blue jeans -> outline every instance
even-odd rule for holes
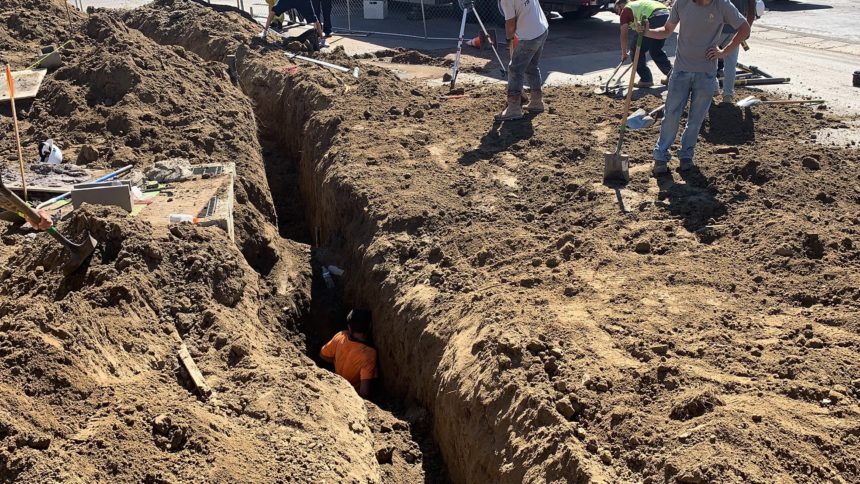
[[[734,86],[736,79],[737,64],[739,55],[740,48],[737,48],[724,59],[724,69],[723,92],[723,96],[733,96],[734,92]],[[726,45],[735,35],[735,33],[723,33],[719,43],[720,46]]]
[[[540,70],[538,65],[541,57],[544,44],[548,34],[548,29],[544,34],[532,40],[519,40],[510,61],[508,71],[508,85],[507,92],[508,96],[517,96],[521,95],[524,82],[524,76],[527,78],[529,86],[532,91],[537,91],[541,90],[542,83]]]
[[[717,73],[691,72],[680,71],[674,69],[669,80],[664,120],[661,125],[660,135],[652,155],[658,164],[667,163],[671,157],[669,150],[677,135],[681,117],[689,100],[690,106],[686,127],[681,139],[681,148],[677,155],[679,159],[683,160],[687,159],[692,160],[696,143],[701,126],[712,102]]]

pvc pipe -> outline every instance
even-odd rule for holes
[[[128,165],[120,169],[96,179],[86,183],[96,183],[109,180],[118,176],[132,169],[134,165]],[[63,199],[67,197],[71,194],[71,190],[43,202],[36,206],[36,209],[40,209],[52,204]]]

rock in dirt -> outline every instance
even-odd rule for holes
[[[147,179],[151,180],[155,180],[161,183],[167,183],[185,180],[192,176],[191,164],[189,160],[184,158],[173,158],[166,160],[157,162],[152,166],[146,169],[144,173]]]

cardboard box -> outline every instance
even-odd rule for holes
[[[387,16],[388,8],[388,4],[387,0],[363,0],[364,18],[367,19],[385,19]]]

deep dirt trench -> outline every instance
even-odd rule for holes
[[[385,368],[379,368],[380,378],[375,382],[370,399],[365,404],[368,414],[368,425],[374,436],[374,457],[380,466],[380,474],[383,483],[448,482],[447,471],[438,446],[433,436],[432,415],[417,403],[400,400],[396,395],[387,394],[384,386]],[[362,308],[362,290],[344,288],[345,278],[333,276],[335,287],[328,287],[322,275],[323,266],[331,265],[335,261],[343,261],[344,257],[326,248],[314,247],[309,252],[306,270],[312,273],[309,307],[300,316],[292,329],[302,333],[306,355],[320,366],[332,370],[318,355],[321,348],[335,333],[344,329],[347,314],[356,304]],[[267,177],[278,218],[279,232],[283,237],[315,246],[314,229],[310,228],[305,217],[305,203],[300,186],[299,164],[286,156],[271,127],[260,122],[261,140]],[[346,298],[346,294],[351,294],[352,305]],[[379,352],[386,348],[376,347]]]

